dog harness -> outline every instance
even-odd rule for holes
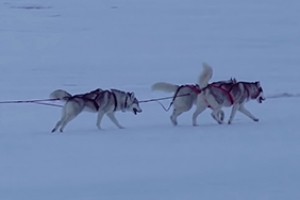
[[[197,84],[195,85],[191,84],[187,84],[185,85],[180,85],[175,92],[175,93],[172,100],[171,104],[173,104],[173,103],[178,96],[177,96],[181,88],[186,87],[187,87],[194,91],[195,93],[200,94],[201,92],[201,90]],[[186,94],[184,95],[180,95],[183,96],[187,96],[191,94]]]
[[[186,85],[184,86],[186,86],[193,90],[195,92],[199,94],[201,93],[201,90],[198,84],[194,85],[190,84]]]
[[[94,104],[97,105],[97,106],[95,106],[97,110],[99,110],[100,106],[98,105],[97,100],[100,96],[101,94],[102,96],[104,92],[108,92],[111,96],[109,96],[110,99],[112,97],[114,100],[114,110],[112,111],[116,111],[117,107],[117,101],[116,94],[114,92],[107,90],[103,90],[105,91],[101,91],[99,94],[98,93],[94,99],[89,99],[92,101],[93,101]]]
[[[234,104],[234,100],[233,96],[230,92],[232,88],[232,87],[228,90],[222,87],[222,83],[221,85],[218,85],[212,84],[212,86],[219,89],[225,93],[226,93],[229,99],[231,104]]]
[[[116,94],[113,92],[111,92],[112,95],[114,99],[114,111],[116,111],[117,107],[117,101]]]
[[[247,93],[247,99],[253,98],[250,96],[249,88],[248,90],[248,88],[244,86]]]
[[[75,95],[70,97],[69,99],[79,98],[84,100],[92,102],[96,109],[97,110],[99,110],[99,106],[96,100],[99,96],[100,95],[95,95],[97,96],[93,99],[92,99],[88,97],[86,97],[86,93],[85,95]]]

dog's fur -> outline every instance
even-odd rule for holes
[[[196,103],[198,94],[202,92],[198,84],[193,84],[179,85],[163,82],[157,82],[152,85],[152,91],[162,91],[172,93],[170,92],[174,93],[172,103],[173,107],[173,111],[170,117],[170,119],[173,125],[177,125],[178,123],[177,121],[177,117],[183,113],[189,111],[192,107]],[[231,79],[227,81],[222,81],[211,83],[216,85],[224,83],[232,83],[236,80],[232,79]],[[223,122],[224,116],[224,112],[220,109],[217,114],[219,119]],[[197,126],[197,124],[193,122],[193,125]]]
[[[83,94],[79,94],[73,96],[64,90],[59,89],[54,91],[50,94],[50,98],[58,99],[65,102],[62,111],[62,116],[55,126],[55,128],[51,131],[54,132],[60,127],[60,131],[63,132],[65,126],[79,114],[83,111],[98,113],[97,123],[96,124],[99,129],[101,129],[101,121],[105,113],[113,123],[119,128],[123,128],[115,117],[114,113],[118,111],[123,111],[121,112],[130,111],[134,113],[134,114],[141,113],[142,109],[140,108],[139,103],[133,92],[126,92],[115,89],[107,90],[103,90],[99,88],[93,91]]]
[[[230,84],[226,83],[220,85],[208,84],[208,82],[213,75],[213,71],[212,67],[207,64],[204,64],[203,69],[199,77],[198,83],[203,92],[198,95],[197,102],[197,107],[195,113],[194,111],[193,120],[196,121],[197,116],[205,110],[209,106],[213,109],[212,115],[220,124],[223,123],[217,116],[219,110],[223,107],[228,107],[233,106],[232,109],[228,124],[231,124],[237,110],[244,114],[250,118],[255,121],[259,121],[259,119],[253,116],[243,105],[250,100],[256,99],[261,104],[265,99],[262,88],[259,81],[255,82],[237,82],[233,84],[231,82]]]

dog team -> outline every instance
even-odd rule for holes
[[[259,119],[254,116],[245,108],[244,104],[250,100],[256,100],[261,104],[265,99],[260,82],[240,82],[233,78],[229,80],[210,83],[209,82],[213,74],[213,70],[211,66],[206,63],[203,63],[203,69],[198,78],[198,83],[194,85],[178,85],[162,82],[158,82],[152,85],[152,90],[155,91],[159,90],[161,91],[174,93],[172,102],[173,110],[170,119],[173,125],[178,125],[177,119],[179,115],[190,110],[194,104],[196,105],[196,109],[192,117],[192,122],[194,126],[197,126],[197,118],[206,108],[210,108],[212,110],[211,117],[221,125],[224,121],[224,112],[221,107],[232,107],[231,113],[227,124],[231,124],[237,111],[239,111],[247,116],[254,121],[259,121]],[[54,91],[50,94],[50,98],[59,99],[65,103],[62,109],[62,114],[61,118],[52,130],[52,132],[58,131],[63,132],[66,125],[83,111],[97,113],[97,120],[96,124],[99,129],[101,129],[101,122],[104,115],[105,115],[120,129],[125,128],[119,124],[119,123],[115,116],[115,112],[120,111],[124,112],[129,111],[134,113],[135,115],[142,112],[138,101],[133,92],[125,92],[117,89],[105,90],[99,88],[90,92],[84,94],[70,95],[67,91],[59,89]]]

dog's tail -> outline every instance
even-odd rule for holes
[[[198,83],[200,87],[201,88],[205,88],[208,84],[209,80],[211,79],[213,74],[213,70],[211,66],[204,62],[203,65],[203,69],[198,79]]]
[[[68,98],[72,97],[72,95],[66,91],[61,89],[59,89],[54,91],[50,94],[50,98],[57,99],[62,100],[60,101],[64,101],[68,100]]]
[[[172,84],[170,83],[162,82],[158,82],[154,84],[153,84],[151,88],[153,90],[151,91],[161,90],[159,91],[170,92],[176,92],[176,90],[177,90],[179,86],[177,85]]]

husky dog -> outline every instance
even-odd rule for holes
[[[226,83],[219,85],[212,84],[208,84],[208,82],[212,76],[213,72],[212,67],[205,63],[203,65],[203,70],[199,77],[198,83],[203,92],[198,95],[197,102],[197,106],[196,110],[193,115],[194,124],[196,123],[196,119],[198,115],[204,111],[208,106],[213,109],[212,116],[217,120],[219,124],[223,123],[217,116],[219,110],[223,107],[228,107],[233,106],[232,109],[228,124],[231,124],[237,110],[244,114],[250,118],[254,121],[259,121],[259,119],[253,116],[243,105],[250,100],[257,100],[260,104],[265,100],[264,93],[259,81],[255,82],[237,82],[233,84],[231,83]]]
[[[135,114],[143,112],[139,105],[139,102],[135,96],[133,92],[126,92],[115,89],[107,90],[103,90],[99,88],[93,91],[83,94],[79,94],[73,96],[64,90],[55,90],[50,94],[50,98],[58,99],[65,102],[62,111],[62,116],[55,126],[55,128],[51,131],[54,132],[60,127],[60,132],[64,132],[63,131],[68,122],[74,119],[77,115],[83,111],[98,113],[97,123],[96,124],[99,129],[101,129],[100,124],[105,113],[109,118],[117,127],[121,129],[123,128],[119,123],[115,117],[114,113],[118,111],[123,111],[121,112],[130,111]]]
[[[173,106],[173,112],[171,116],[170,117],[172,124],[176,126],[178,124],[177,119],[178,116],[185,112],[189,111],[192,107],[196,103],[198,94],[200,94],[201,90],[198,84],[191,84],[179,85],[163,82],[157,82],[152,85],[152,91],[156,91],[158,90],[166,92],[174,92],[173,98],[171,103]],[[217,85],[225,83],[231,84],[236,80],[231,78],[230,80],[226,81],[222,81],[211,83]],[[222,122],[224,118],[224,112],[220,109],[218,112],[218,119],[219,117]],[[198,125],[195,123],[193,123],[194,126]]]

